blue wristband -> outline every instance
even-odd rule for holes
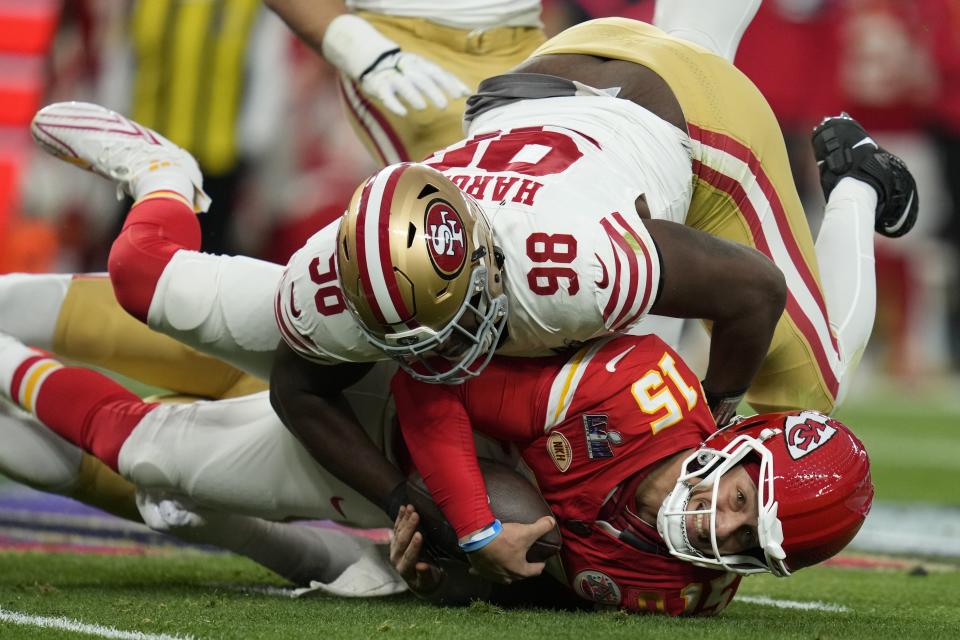
[[[492,524],[472,535],[463,542],[459,543],[460,549],[467,553],[471,553],[483,548],[493,541],[502,531],[502,524],[499,519],[495,519]]]

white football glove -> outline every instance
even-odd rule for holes
[[[324,35],[322,49],[324,57],[346,75],[358,82],[365,93],[378,99],[393,113],[403,116],[408,112],[401,100],[414,109],[421,110],[427,107],[426,97],[440,110],[448,104],[447,96],[454,98],[468,95],[471,91],[459,78],[419,55],[402,51],[397,43],[385,37],[366,21],[356,15],[344,14],[331,21]]]

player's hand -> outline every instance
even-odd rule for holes
[[[361,82],[361,87],[364,92],[378,99],[389,109],[397,115],[406,115],[407,110],[403,102],[418,111],[427,108],[426,98],[441,110],[448,105],[447,95],[455,99],[469,94],[469,89],[459,78],[419,55],[409,52],[399,51],[383,59],[370,71],[365,74]]]
[[[350,78],[359,82],[363,91],[381,101],[390,111],[402,116],[407,114],[407,106],[419,110],[426,109],[428,100],[440,109],[446,107],[449,98],[458,98],[469,94],[469,88],[453,74],[419,55],[401,50],[397,43],[385,37],[361,17],[345,13],[331,21],[324,35],[321,48],[325,58]]]
[[[438,589],[443,580],[443,572],[438,567],[420,560],[420,554],[423,547],[423,535],[417,529],[419,517],[412,505],[401,507],[395,522],[390,544],[390,562],[407,584],[411,591],[418,595],[428,594]]]
[[[550,531],[556,524],[554,518],[545,516],[531,524],[507,523],[502,524],[502,531],[492,542],[480,549],[468,554],[472,567],[471,572],[493,582],[508,584],[515,581],[539,575],[546,565],[542,562],[530,563],[526,558],[529,548],[542,536]]]

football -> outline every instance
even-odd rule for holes
[[[492,512],[502,523],[515,523],[530,524],[542,517],[552,514],[547,504],[533,485],[519,473],[498,462],[481,458],[479,462],[486,486]],[[433,500],[419,473],[414,471],[408,480],[408,495],[421,520],[421,527],[433,547],[450,557],[466,560],[466,554],[459,548],[457,535]],[[559,552],[561,545],[560,529],[556,527],[537,540],[528,551],[527,558],[529,562],[542,562]]]

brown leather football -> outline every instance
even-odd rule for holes
[[[533,485],[519,473],[501,463],[487,459],[479,459],[480,467],[486,486],[492,512],[501,522],[529,524],[544,516],[552,514],[547,504]],[[407,482],[408,495],[421,520],[421,527],[433,546],[449,556],[465,560],[467,555],[459,548],[457,534],[434,502],[419,473],[414,470]],[[529,562],[542,562],[559,552],[562,543],[559,528],[555,527],[538,539],[528,551],[527,558]]]

